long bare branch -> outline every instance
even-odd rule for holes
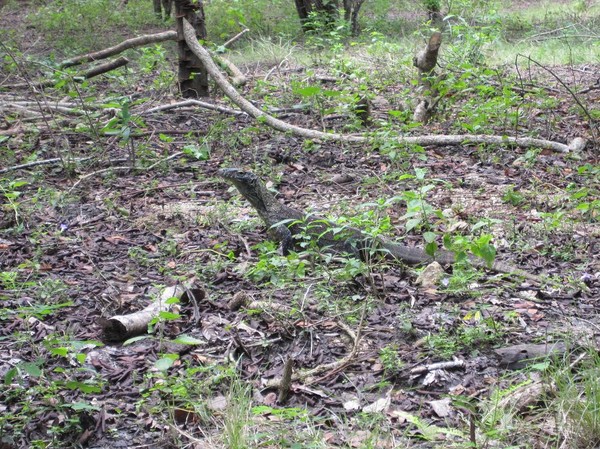
[[[126,40],[114,46],[95,52],[82,55],[63,61],[59,66],[63,68],[69,67],[87,62],[95,61],[100,59],[104,59],[122,52],[128,49],[169,40],[175,40],[177,36],[177,31],[167,31],[160,33],[140,36]]]
[[[342,142],[355,143],[367,143],[370,139],[362,135],[347,135],[336,133],[328,133],[304,128],[289,124],[272,116],[257,108],[242,96],[238,92],[227,80],[215,64],[207,50],[200,45],[196,37],[192,26],[185,19],[183,23],[185,40],[192,51],[201,61],[209,74],[225,94],[244,111],[257,120],[266,124],[282,132],[290,132],[301,137],[312,139],[334,140]],[[495,136],[489,135],[424,135],[420,136],[400,136],[395,139],[400,143],[427,146],[433,146],[456,145],[465,143],[480,144],[511,145],[522,147],[533,147],[561,152],[568,152],[575,149],[580,149],[586,144],[582,138],[577,138],[568,145],[558,142],[526,137]]]

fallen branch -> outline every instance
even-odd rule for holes
[[[83,78],[88,79],[99,75],[113,70],[123,66],[129,63],[128,59],[124,57],[120,57],[117,59],[97,66],[87,71],[82,74]]]
[[[493,351],[501,358],[500,363],[501,367],[513,370],[524,368],[526,365],[537,362],[551,356],[559,356],[563,354],[567,351],[567,347],[565,343],[561,342],[541,344],[521,344],[497,349]]]
[[[589,127],[592,134],[593,139],[596,140],[597,132],[597,126],[595,125],[595,121],[588,109],[582,102],[574,91],[553,71],[535,60],[530,57],[532,56],[526,56],[521,54],[517,54],[515,61],[518,69],[518,58],[521,57],[526,59],[540,68],[546,71],[557,80],[558,83],[564,87],[581,109],[587,117],[589,121]]]
[[[291,381],[300,381],[306,384],[312,384],[323,378],[339,372],[356,360],[356,357],[359,351],[359,344],[362,337],[361,331],[366,313],[367,302],[364,302],[360,321],[358,325],[358,330],[356,333],[348,326],[342,322],[338,322],[338,326],[342,328],[349,335],[352,340],[352,348],[349,354],[342,358],[329,363],[320,365],[308,370],[292,373],[290,379],[275,378],[266,382],[265,388],[274,388],[281,389],[282,381],[286,382]],[[320,378],[316,377],[322,374],[325,374]]]
[[[162,312],[170,310],[173,304],[168,301],[171,298],[175,297],[181,300],[191,286],[191,282],[187,287],[181,284],[166,288],[158,298],[145,308],[139,311],[126,315],[117,315],[110,318],[103,324],[103,331],[106,338],[111,341],[121,341],[136,335],[146,333],[148,329],[148,324]]]
[[[177,152],[162,159],[147,167],[143,167],[121,166],[111,167],[93,172],[87,174],[83,176],[73,184],[73,186],[69,189],[69,193],[73,191],[79,184],[88,179],[97,175],[113,171],[128,171],[132,170],[145,171],[149,171],[158,165],[163,163],[177,158],[185,154],[184,152]]]
[[[410,370],[410,375],[418,375],[437,370],[445,370],[450,369],[461,368],[465,366],[465,362],[462,360],[456,360],[452,361],[434,363],[429,365],[419,366],[414,368]]]
[[[303,128],[289,124],[270,115],[259,109],[239,94],[220,71],[212,59],[208,51],[201,46],[196,38],[193,27],[184,19],[183,26],[185,39],[190,49],[201,61],[209,74],[224,93],[245,112],[256,120],[284,133],[291,133],[307,139],[315,139],[332,140],[350,143],[368,143],[370,139],[362,135],[345,135],[337,133],[329,133]],[[568,152],[573,149],[580,148],[585,141],[579,137],[568,145],[557,142],[526,137],[521,138],[505,136],[473,135],[423,135],[421,136],[401,136],[396,138],[397,142],[410,145],[433,146],[456,145],[468,143],[475,144],[514,145],[521,147],[533,147],[552,150],[559,152]]]
[[[10,167],[5,168],[0,170],[0,174],[16,170],[24,169],[42,165],[51,165],[60,164],[64,162],[71,163],[69,162],[77,163],[85,161],[92,159],[92,157],[85,157],[87,158],[76,159],[71,161],[67,158],[55,158],[31,162],[17,165]]]
[[[213,59],[227,71],[231,76],[231,81],[232,85],[237,87],[245,85],[247,83],[247,79],[244,74],[240,71],[236,65],[226,58],[219,56],[213,54]]]
[[[191,99],[171,104],[158,106],[147,110],[140,113],[140,115],[150,114],[161,111],[189,106],[198,106],[207,109],[216,111],[227,114],[234,115],[245,115],[245,112],[231,109],[209,103],[197,100]]]
[[[238,40],[246,33],[250,31],[248,30],[250,29],[246,28],[222,44],[224,48],[225,47],[229,47]]]
[[[61,68],[69,67],[87,62],[90,62],[116,55],[128,49],[134,48],[154,43],[157,43],[169,40],[175,40],[177,36],[177,31],[167,31],[160,33],[140,36],[126,40],[114,46],[95,52],[82,55],[63,61],[60,65]]]
[[[83,80],[91,78],[123,66],[129,63],[129,60],[123,57],[117,59],[94,67],[85,72],[78,73],[72,76],[72,80],[76,82],[82,82]],[[43,80],[41,81],[34,81],[30,83],[21,83],[3,87],[14,89],[26,87],[52,87],[57,84],[57,80]]]
[[[67,115],[81,115],[85,114],[85,111],[75,109],[68,107],[61,106],[52,104],[44,104],[43,107],[51,111]],[[10,108],[23,110],[21,109],[32,106],[35,107],[41,106],[34,102],[22,102],[25,104],[13,103],[9,103],[0,105],[0,109]]]

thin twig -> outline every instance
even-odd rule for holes
[[[206,109],[213,110],[223,113],[234,115],[245,115],[246,113],[239,110],[235,110],[228,108],[216,105],[209,103],[191,99],[171,104],[158,106],[141,112],[140,115],[144,115],[166,110],[185,107],[188,106],[198,106]]]
[[[45,165],[49,165],[60,164],[66,160],[63,158],[54,158],[50,159],[43,160],[35,161],[1,169],[0,168],[0,173],[4,173],[16,170],[24,169],[36,166]],[[77,163],[86,161],[92,159],[92,157],[82,158],[73,160],[72,162]]]
[[[127,166],[111,167],[90,173],[83,176],[77,181],[74,184],[69,190],[69,193],[75,189],[80,183],[88,179],[97,175],[112,171],[126,171],[130,170],[145,171],[149,171],[158,165],[170,160],[177,158],[186,153],[183,152],[178,152],[167,157],[162,159],[151,165],[147,167],[136,168]]]
[[[517,54],[517,59],[519,56],[526,59],[549,73],[566,89],[588,118],[591,132],[594,140],[596,140],[596,135],[594,123],[594,120],[588,110],[579,99],[578,95],[557,75],[551,70],[545,66],[528,56],[521,54]]]
[[[224,43],[222,45],[227,48],[228,47],[235,42],[241,38],[245,33],[249,32],[249,28],[245,28],[237,34],[228,40]]]

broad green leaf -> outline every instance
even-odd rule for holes
[[[434,257],[436,252],[438,248],[438,246],[436,242],[431,242],[427,244],[426,243],[425,249],[426,253],[431,256]]]
[[[179,355],[177,354],[166,354],[161,358],[157,360],[154,364],[154,367],[160,371],[165,371],[169,369],[179,357]]]
[[[4,376],[4,381],[5,385],[11,384],[18,372],[19,371],[15,368],[12,368],[8,370]]]
[[[186,335],[182,335],[173,340],[174,343],[176,343],[188,345],[196,345],[203,344],[206,342],[205,341]]]
[[[321,88],[317,86],[306,86],[308,87],[300,88],[294,88],[292,93],[306,97],[308,97],[315,96],[321,92]]]
[[[423,235],[424,240],[428,243],[434,242],[436,239],[437,238],[437,234],[433,232],[427,231],[429,232],[424,232]]]
[[[100,408],[91,404],[83,402],[74,402],[76,403],[63,404],[62,407],[65,408],[69,408],[73,410],[78,410],[76,411],[85,410],[96,411],[100,410]]]
[[[176,297],[171,297],[165,301],[165,304],[176,304],[180,303],[180,299]]]
[[[176,313],[166,311],[162,311],[160,312],[159,313],[159,317],[163,320],[168,320],[166,321],[175,320],[181,317],[180,316],[180,315]]]
[[[406,221],[405,226],[407,232],[408,232],[420,225],[421,221],[422,221],[420,217],[416,218],[413,218]]]
[[[143,340],[148,338],[151,336],[145,335],[141,336],[138,336],[127,339],[124,343],[123,341],[123,346],[129,345],[135,342]]]
[[[82,382],[74,381],[67,381],[65,385],[68,388],[72,390],[78,390],[84,393],[100,393],[102,390],[100,386],[94,384],[90,384]]]
[[[20,365],[20,368],[24,370],[25,372],[31,376],[36,377],[37,377],[41,376],[42,372],[42,371],[38,365],[39,364],[29,362],[25,362]]]

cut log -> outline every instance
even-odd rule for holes
[[[144,309],[127,315],[117,315],[110,318],[102,323],[105,338],[110,341],[121,341],[134,336],[143,334],[147,332],[149,323],[158,316],[160,312],[171,310],[173,304],[168,303],[169,299],[175,297],[184,303],[187,297],[184,295],[190,290],[197,299],[202,299],[205,295],[204,291],[197,288],[191,290],[184,285],[179,284],[165,289],[159,297]]]

